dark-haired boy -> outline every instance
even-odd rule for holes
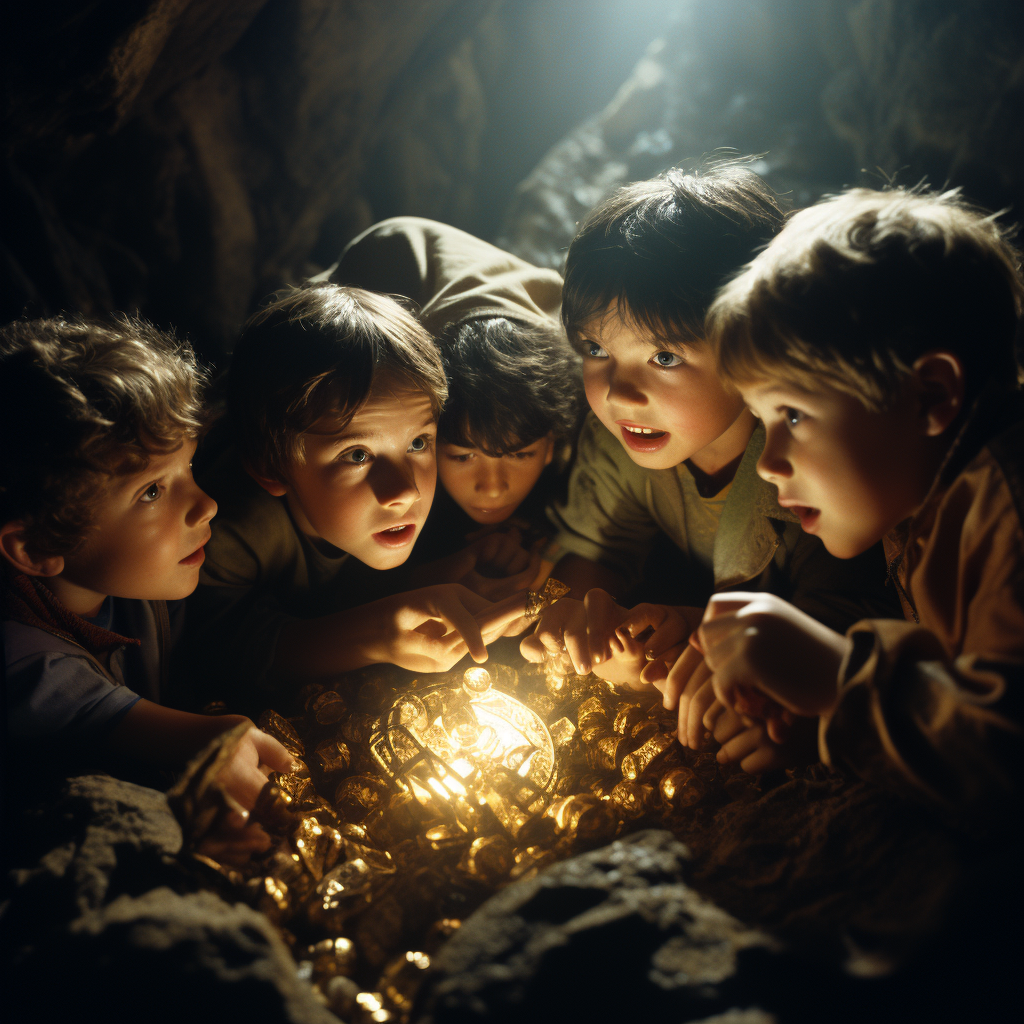
[[[741,585],[782,595],[820,620],[842,628],[867,612],[885,610],[884,565],[877,549],[848,564],[832,558],[815,539],[802,535],[796,515],[778,505],[773,487],[758,478],[754,469],[765,437],[734,387],[720,380],[711,348],[704,338],[704,315],[719,286],[779,231],[784,218],[773,191],[742,162],[714,164],[691,174],[675,168],[654,179],[625,186],[598,206],[583,223],[567,254],[562,314],[568,337],[583,355],[584,385],[592,413],[584,426],[566,503],[556,509],[564,555],[553,572],[586,601],[566,599],[553,606],[521,648],[534,661],[565,648],[578,671],[594,670],[615,681],[637,683],[639,675],[663,688],[666,706],[680,705],[680,741],[695,748],[703,742],[703,716],[714,701],[708,669],[685,643],[711,593]],[[633,588],[660,529],[683,555],[677,581],[679,607],[642,605],[629,615],[608,596],[623,599]],[[643,646],[632,638],[650,626],[656,630]],[[686,659],[668,676],[667,669],[682,649]]]
[[[410,298],[418,310],[419,321],[437,342],[447,380],[448,398],[438,424],[438,477],[442,487],[415,553],[416,564],[430,563],[466,546],[467,535],[491,531],[464,553],[480,555],[484,570],[511,577],[499,584],[508,590],[527,585],[537,573],[536,559],[530,561],[520,547],[551,533],[543,510],[556,491],[577,426],[581,396],[578,358],[568,345],[559,318],[562,280],[555,271],[536,267],[457,228],[423,218],[398,216],[372,226],[347,245],[337,265],[324,274],[334,281]],[[460,577],[476,559],[450,558],[444,571]],[[494,584],[472,574],[473,587],[493,594]],[[500,531],[504,542],[493,531],[503,525],[514,529]]]
[[[994,219],[968,206],[957,195],[857,189],[794,216],[777,240],[722,292],[709,314],[709,329],[726,377],[735,382],[768,431],[757,471],[779,488],[780,501],[836,556],[850,559],[882,538],[906,619],[860,621],[843,637],[781,602],[747,594],[723,595],[712,603],[700,633],[716,692],[729,709],[759,720],[778,739],[798,716],[819,717],[821,759],[870,779],[930,798],[955,811],[987,809],[1003,817],[1005,796],[1017,788],[1021,763],[1021,687],[1024,681],[1024,413],[1013,346],[1024,294],[1019,257]]]
[[[0,427],[8,441],[0,449],[0,577],[7,727],[15,764],[27,769],[35,765],[181,768],[216,736],[244,722],[239,716],[205,717],[163,707],[168,658],[182,600],[196,587],[216,505],[192,480],[191,460],[202,425],[201,374],[190,349],[142,321],[125,318],[109,324],[62,320],[18,321],[0,330]],[[220,774],[222,785],[245,810],[251,808],[266,779],[259,763],[287,772],[292,760],[277,740],[251,728]]]
[[[408,312],[389,297],[325,282],[291,290],[268,304],[247,323],[233,353],[226,380],[228,423],[235,445],[202,478],[221,507],[197,591],[190,603],[192,624],[181,674],[199,681],[199,695],[228,695],[245,706],[265,700],[259,686],[276,680],[324,677],[380,661],[419,671],[444,670],[468,652],[481,661],[488,657],[477,615],[495,630],[490,602],[455,584],[441,584],[366,603],[367,576],[355,573],[360,562],[374,571],[399,566],[408,558],[429,511],[434,491],[436,418],[446,395],[445,377],[431,338]]]

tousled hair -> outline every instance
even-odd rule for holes
[[[246,323],[233,353],[226,379],[228,416],[242,461],[254,474],[284,481],[289,464],[303,459],[302,436],[321,416],[336,415],[345,425],[369,397],[374,384],[386,379],[390,387],[424,392],[437,416],[448,395],[444,373],[434,341],[413,316],[391,297],[356,288],[325,282],[289,289],[276,295]]]
[[[439,439],[452,444],[478,448],[492,456],[509,455],[551,433],[557,443],[571,440],[579,420],[582,390],[578,357],[568,345],[558,323],[527,325],[498,316],[463,321],[440,339],[439,344],[450,393],[439,423]]]
[[[24,526],[27,548],[38,556],[65,555],[75,550],[88,534],[103,485],[112,476],[142,471],[152,457],[176,451],[185,440],[198,437],[206,426],[201,396],[207,377],[188,344],[142,320],[120,314],[105,322],[73,317],[15,321],[0,329],[0,430],[5,441],[0,448],[0,523],[20,522]]]
[[[708,331],[724,377],[736,384],[778,377],[809,391],[826,383],[858,398],[869,410],[880,411],[893,405],[916,359],[930,351],[950,351],[963,362],[968,400],[989,387],[1014,387],[1019,374],[1013,347],[1024,296],[1019,254],[995,217],[971,205],[955,190],[938,193],[919,188],[878,191],[858,188],[830,198],[794,215],[775,241],[724,288],[708,314]]]
[[[694,171],[673,168],[652,179],[625,185],[599,204],[584,220],[569,248],[566,261],[562,317],[570,343],[579,350],[581,331],[614,303],[619,317],[655,340],[669,344],[703,340],[705,314],[719,286],[777,233],[783,222],[783,213],[774,191],[747,166],[748,159],[706,161]]]

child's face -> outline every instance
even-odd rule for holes
[[[478,524],[491,524],[501,522],[508,518],[529,494],[546,466],[553,460],[554,442],[549,434],[537,441],[506,456],[496,457],[488,455],[478,448],[439,443],[438,476],[445,489],[455,502]]]
[[[210,524],[218,505],[196,485],[192,477],[191,460],[197,444],[188,440],[176,452],[152,458],[146,469],[134,474],[114,477],[104,489],[92,527],[83,544],[65,559],[60,579],[97,595],[109,595],[126,598],[176,600],[187,596],[196,588],[204,555],[204,546],[211,536]]]
[[[761,476],[778,487],[780,504],[798,514],[804,530],[819,537],[830,554],[848,559],[868,549],[920,506],[933,480],[936,464],[933,444],[923,436],[920,417],[913,401],[899,401],[893,409],[881,413],[868,411],[854,396],[823,386],[811,393],[793,385],[770,381],[742,387],[741,391],[750,408],[765,424],[767,440],[757,468]]]
[[[677,351],[663,348],[623,322],[613,305],[582,332],[583,376],[587,400],[600,421],[618,438],[634,462],[647,469],[668,469],[692,458],[701,466],[701,454],[707,454],[744,413],[744,403],[738,392],[726,386],[717,376],[715,360],[709,346],[701,342]]]
[[[436,482],[435,442],[436,422],[430,400],[423,392],[392,389],[386,381],[375,385],[366,402],[344,428],[334,416],[322,417],[303,437],[304,461],[290,465],[284,488],[292,515],[301,531],[349,553],[373,568],[384,569],[400,565],[408,558],[431,505]]]

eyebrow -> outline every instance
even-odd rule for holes
[[[311,430],[304,432],[312,436],[333,438],[338,441],[356,441],[371,440],[381,435],[367,432],[346,432],[345,427],[337,431],[315,431]],[[419,426],[414,429],[418,432],[428,427],[437,425],[435,417],[431,414],[421,422]]]

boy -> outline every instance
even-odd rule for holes
[[[226,379],[228,422],[235,444],[203,477],[221,509],[192,606],[194,621],[187,644],[187,673],[214,695],[235,681],[240,688],[235,699],[261,701],[251,690],[282,676],[314,679],[379,662],[389,662],[417,671],[444,671],[469,651],[478,662],[487,658],[480,627],[500,634],[502,610],[458,585],[438,585],[364,604],[369,581],[354,570],[361,563],[374,571],[398,566],[408,558],[429,510],[434,490],[436,417],[446,395],[443,371],[431,338],[408,312],[388,297],[324,282],[287,292],[250,319],[236,347]]]
[[[584,426],[566,503],[554,510],[564,556],[552,572],[586,601],[563,599],[548,612],[521,649],[533,661],[565,648],[578,672],[593,670],[615,682],[636,683],[647,658],[643,679],[665,687],[666,663],[674,661],[712,592],[742,585],[783,595],[820,620],[842,628],[869,611],[886,608],[882,557],[877,549],[848,564],[830,557],[817,540],[802,534],[795,513],[777,504],[774,489],[754,473],[765,437],[736,390],[719,379],[712,351],[704,338],[704,315],[719,285],[777,233],[784,218],[772,191],[746,165],[716,163],[693,174],[674,168],[656,179],[625,186],[594,210],[582,225],[567,255],[562,316],[570,340],[582,353],[585,391],[592,411]],[[614,602],[632,592],[659,528],[675,544],[682,562],[675,585],[681,607],[641,606],[630,616]],[[679,741],[696,748],[703,742],[702,716],[714,698],[706,666],[696,665],[680,716]],[[644,646],[632,638],[650,626],[656,629]],[[692,695],[701,714],[686,715]]]
[[[1024,293],[1018,256],[993,218],[972,209],[955,194],[856,189],[796,215],[771,246],[722,292],[709,314],[709,330],[726,378],[735,382],[768,431],[757,471],[779,487],[780,500],[836,557],[852,558],[882,538],[906,619],[861,621],[842,637],[780,602],[741,593],[713,600],[700,635],[717,694],[728,707],[764,721],[767,732],[779,738],[796,716],[819,716],[821,760],[964,810],[995,799],[1015,786],[1020,764],[1020,693],[1024,664],[1024,415],[1013,345]]]
[[[442,488],[415,552],[416,564],[434,561],[466,546],[467,536],[511,525],[502,544],[493,536],[472,546],[491,570],[513,574],[504,587],[527,586],[538,571],[517,544],[523,528],[528,545],[550,534],[543,508],[555,495],[578,422],[580,400],[579,359],[567,343],[560,321],[561,279],[554,271],[535,267],[457,228],[422,218],[399,216],[372,226],[350,243],[336,265],[324,274],[333,281],[406,297],[415,302],[421,324],[437,341],[447,381],[448,399],[438,424],[438,476]],[[457,557],[451,566],[473,564]],[[484,586],[484,581],[473,578],[474,590]]]
[[[0,544],[7,725],[17,764],[99,762],[179,768],[218,735],[246,720],[238,716],[205,717],[161,706],[173,623],[184,599],[196,586],[216,504],[192,482],[191,459],[202,424],[200,388],[203,379],[190,349],[143,322],[125,317],[109,325],[62,319],[15,322],[0,330],[0,425],[7,440],[0,450]],[[222,773],[224,787],[244,810],[252,807],[266,779],[259,763],[287,772],[292,760],[276,740],[252,728]],[[166,601],[178,602],[170,616]]]

